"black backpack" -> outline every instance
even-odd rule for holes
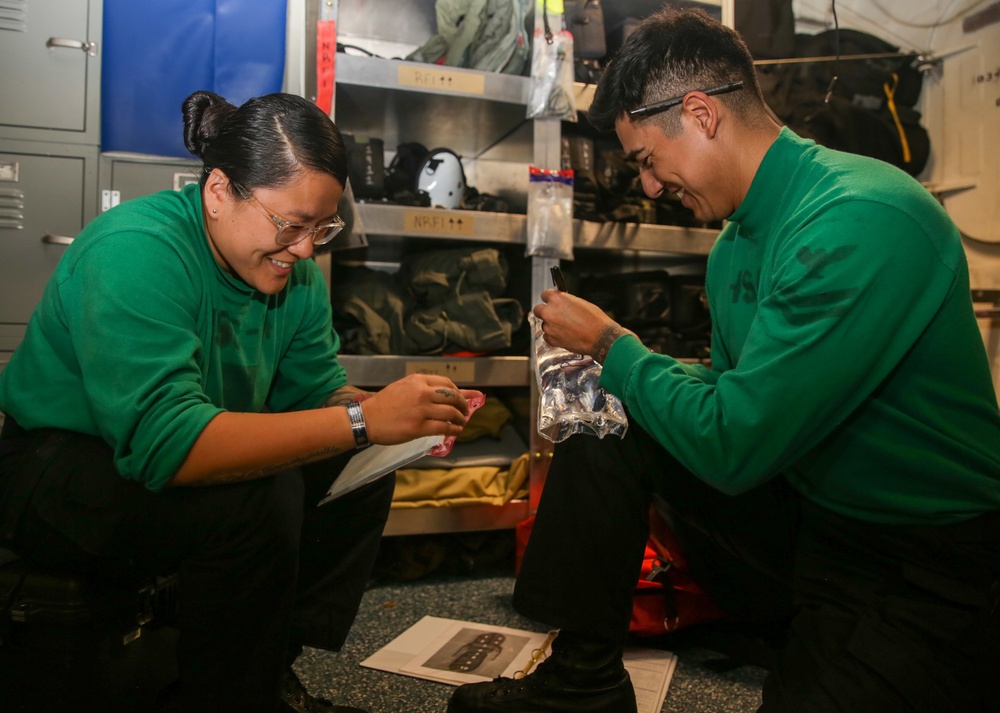
[[[875,36],[859,31],[842,29],[823,32],[816,35],[796,35],[795,57],[833,57],[837,51],[838,31],[841,60],[758,66],[758,72],[765,98],[777,116],[797,133],[831,148],[873,157],[888,162],[915,176],[924,169],[930,153],[930,139],[915,108],[922,86],[922,75],[912,64],[912,58],[900,55],[851,60],[850,55],[899,55],[899,48]],[[827,96],[835,72],[838,79],[831,96]]]

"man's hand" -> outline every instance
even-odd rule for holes
[[[550,345],[563,348],[571,352],[590,356],[603,365],[612,344],[620,337],[631,332],[623,328],[595,305],[571,294],[548,288],[541,293],[542,303],[534,307],[533,314],[543,321],[543,336]]]

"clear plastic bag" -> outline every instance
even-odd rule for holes
[[[529,181],[526,256],[553,257],[566,260],[573,260],[573,192],[574,174],[572,169],[542,169],[529,165]]]
[[[574,75],[573,35],[565,30],[549,36],[544,35],[541,30],[536,30],[532,50],[531,84],[526,116],[527,119],[552,118],[575,123],[578,119],[573,91]]]
[[[602,367],[592,357],[576,354],[547,344],[542,334],[542,321],[530,313],[528,320],[532,330],[535,360],[535,373],[539,390],[538,432],[555,444],[577,433],[590,434],[602,438],[609,434],[623,437],[628,427],[627,416],[620,400],[599,386]]]

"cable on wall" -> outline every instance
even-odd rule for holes
[[[836,7],[836,0],[831,0],[831,8],[834,21],[834,30],[835,54],[833,74],[824,99],[824,103],[829,103],[839,79],[840,45],[840,33]]]

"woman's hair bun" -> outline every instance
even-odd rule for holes
[[[201,90],[193,93],[186,98],[182,106],[184,122],[184,142],[187,149],[194,155],[203,158],[205,150],[218,134],[223,121],[237,109],[221,96],[209,91]]]

